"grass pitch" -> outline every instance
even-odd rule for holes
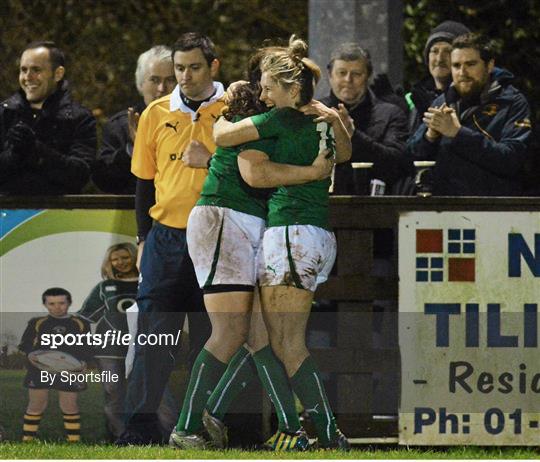
[[[533,449],[511,448],[495,448],[455,447],[447,449],[409,449],[401,447],[372,448],[374,447],[356,448],[348,453],[333,451],[311,451],[302,453],[237,450],[213,451],[181,451],[162,446],[145,446],[120,448],[110,445],[92,445],[38,442],[26,443],[8,443],[0,443],[0,457],[8,459],[184,459],[298,459],[350,459],[354,460],[387,459],[539,459],[540,452]]]
[[[0,370],[0,423],[5,429],[8,441],[20,441],[22,437],[22,426],[24,413],[28,398],[27,389],[23,388],[23,380],[26,370]],[[90,383],[87,390],[79,394],[79,402],[82,418],[82,437],[85,441],[98,442],[106,440],[105,422],[103,411],[103,391],[100,383]],[[51,389],[49,393],[48,406],[43,416],[40,426],[38,436],[45,438],[49,441],[62,442],[66,439],[63,425],[63,417],[58,405],[57,392]],[[0,449],[0,455],[2,457],[6,446],[2,445]]]
[[[42,420],[39,433],[42,439],[29,443],[21,443],[22,420],[27,400],[26,390],[21,386],[25,371],[0,370],[0,424],[6,429],[7,441],[0,442],[0,459],[245,459],[488,459],[540,459],[540,452],[534,448],[494,448],[462,447],[440,448],[410,448],[394,446],[357,447],[348,453],[336,451],[311,451],[303,453],[282,452],[278,453],[252,450],[200,451],[181,451],[164,446],[117,447],[106,443],[105,423],[103,413],[103,392],[100,384],[89,384],[88,390],[81,393],[79,403],[83,417],[81,437],[84,443],[72,444],[64,444],[64,433],[62,419],[56,400],[56,392],[51,392],[49,398],[49,406]]]

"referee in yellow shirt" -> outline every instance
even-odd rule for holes
[[[152,102],[141,115],[137,130],[131,169],[137,180],[135,205],[137,218],[140,267],[140,277],[137,299],[139,309],[138,332],[145,334],[177,334],[188,312],[192,355],[196,355],[209,336],[210,326],[187,247],[186,230],[188,217],[200,194],[211,155],[216,147],[212,138],[212,127],[224,104],[222,98],[224,91],[222,83],[212,81],[220,68],[213,42],[208,37],[191,32],[182,35],[172,48],[174,71],[178,84],[171,94]],[[126,402],[126,431],[115,443],[121,445],[159,443],[172,429],[159,429],[156,411],[173,367],[175,357],[180,345],[147,345],[137,344],[132,373],[129,378]]]

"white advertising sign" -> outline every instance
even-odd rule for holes
[[[540,438],[540,352],[538,345],[538,305],[540,294],[540,213],[513,212],[412,212],[401,215],[399,223],[399,331],[402,371],[399,431],[401,444],[438,445],[468,444],[481,445],[537,445]]]
[[[47,313],[41,302],[41,295],[45,289],[52,287],[61,287],[70,291],[73,298],[72,312],[77,312],[93,287],[102,279],[100,272],[104,256],[108,247],[121,242],[133,242],[136,231],[135,216],[133,210],[34,210],[0,210],[0,345],[8,345],[11,352],[17,344],[30,318]]]

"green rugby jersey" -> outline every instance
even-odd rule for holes
[[[230,148],[218,147],[212,158],[208,175],[204,183],[198,205],[210,205],[228,208],[264,219],[267,215],[267,202],[270,190],[250,187],[242,178],[237,163],[237,158],[240,152],[250,149],[262,151],[271,158],[274,154],[275,139],[266,139],[252,142]]]
[[[314,116],[307,116],[293,108],[274,108],[270,112],[250,117],[254,124],[261,138],[276,138],[275,154],[270,159],[275,162],[306,166],[311,165],[320,151],[324,149],[330,149],[335,154],[335,147],[333,129],[325,122],[313,123]],[[299,185],[279,187],[272,196],[268,204],[267,227],[291,225],[296,224],[317,226],[322,228],[329,229],[328,216],[328,192],[331,181],[327,179]]]
[[[138,281],[128,281],[108,279],[100,282],[93,289],[84,302],[81,310],[76,314],[91,323],[97,323],[96,328],[96,332],[104,336],[106,331],[110,330],[124,333],[128,333],[127,316],[125,310],[131,306],[136,300]],[[95,357],[117,358],[124,358],[127,353],[128,346],[124,345],[112,345],[108,344],[105,348],[97,347]]]

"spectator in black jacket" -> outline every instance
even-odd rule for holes
[[[91,112],[72,100],[65,80],[64,53],[52,42],[43,41],[30,43],[22,53],[20,63],[19,82],[22,89],[0,104],[0,194],[23,195],[41,195],[74,194],[80,193],[90,177],[90,166],[95,158],[96,148],[96,122]]]
[[[135,105],[112,116],[104,127],[102,143],[93,172],[93,181],[102,191],[115,194],[135,194],[136,177],[131,174],[131,159],[138,120],[139,116],[149,103],[171,93],[176,84],[170,48],[162,45],[157,45],[146,51],[139,56],[135,73],[136,86],[143,100]]]
[[[368,89],[368,83],[373,69],[369,53],[356,43],[344,43],[333,52],[328,67],[331,90],[330,96],[321,100],[326,106],[337,108],[350,133],[352,133],[352,145],[353,149],[351,161],[336,166],[333,193],[338,194],[355,194],[359,190],[355,186],[351,162],[374,162],[370,177],[384,180],[387,194],[391,192],[393,184],[408,171],[404,153],[408,135],[406,114],[397,106],[377,99],[372,91]]]
[[[408,143],[409,154],[416,160],[435,160],[436,164],[433,170],[433,194],[445,196],[520,196],[523,190],[524,168],[531,136],[530,109],[525,97],[512,85],[513,75],[508,71],[494,67],[493,51],[488,41],[477,34],[465,34],[455,39],[452,44],[451,61],[453,82],[445,93],[438,97],[424,114],[423,122]]]
[[[409,121],[409,129],[411,134],[414,133],[422,122],[423,115],[435,98],[444,92],[448,87],[452,80],[450,59],[451,45],[452,42],[457,36],[471,32],[468,28],[461,23],[453,21],[444,21],[431,30],[430,34],[426,42],[423,55],[425,63],[430,74],[412,86],[411,92],[406,95],[406,99],[409,105],[410,110]]]

